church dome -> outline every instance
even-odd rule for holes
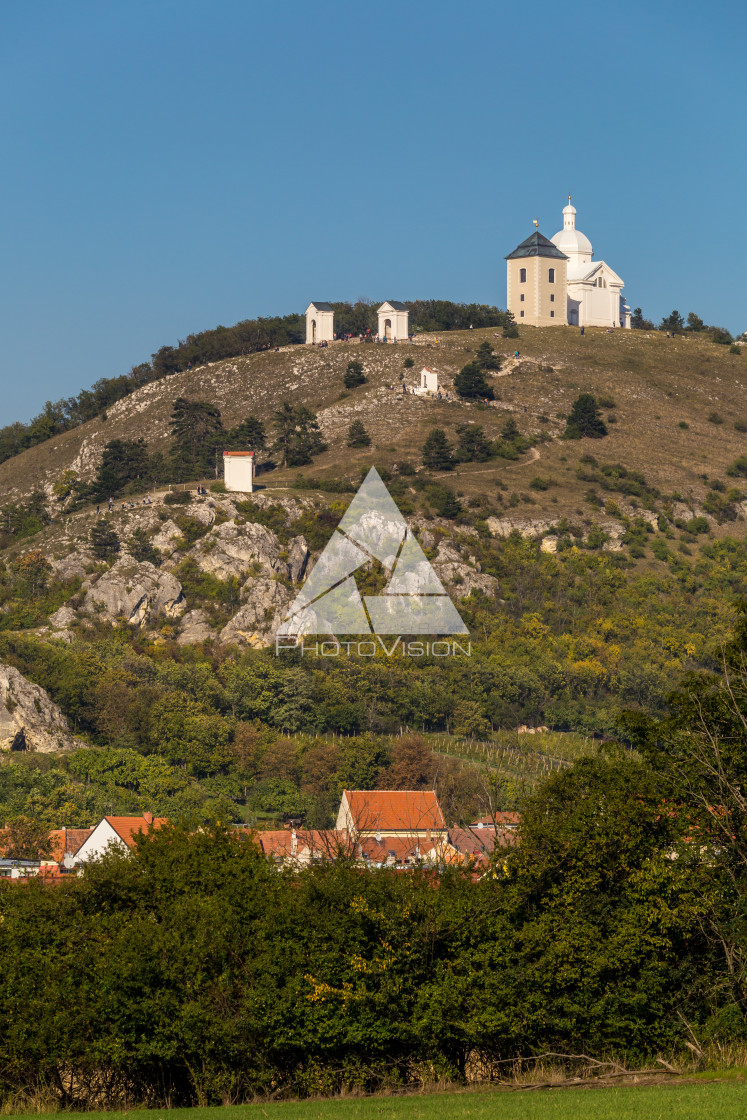
[[[592,244],[586,236],[575,228],[576,208],[572,206],[569,196],[569,204],[563,208],[563,228],[551,238],[553,244],[569,258],[569,263],[590,263],[593,255]]]

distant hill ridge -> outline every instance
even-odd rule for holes
[[[46,403],[43,411],[27,424],[17,421],[0,429],[0,463],[27,449],[99,416],[114,404],[144,385],[192,367],[290,344],[299,344],[305,341],[305,319],[300,313],[281,316],[243,320],[230,327],[219,326],[187,337],[175,346],[163,346],[151,356],[151,361],[134,366],[128,374],[97,380],[91,388],[82,390],[77,396]],[[442,300],[416,300],[407,302],[411,312],[411,327],[426,331],[441,331],[502,325],[507,314],[492,306],[456,303]],[[335,326],[337,331],[359,333],[376,327],[375,301],[358,300],[355,304],[347,302],[332,303],[336,314]]]

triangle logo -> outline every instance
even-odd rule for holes
[[[465,635],[468,631],[427,557],[413,535],[377,471],[372,467],[290,608],[278,631],[278,636],[301,636],[305,634],[367,634],[396,635],[412,634]],[[373,560],[380,561],[390,577],[381,595],[361,597],[353,576],[354,572],[371,564]]]

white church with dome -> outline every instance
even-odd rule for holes
[[[549,240],[538,229],[507,256],[507,306],[519,324],[593,326],[611,328],[631,326],[631,312],[623,295],[624,281],[604,260],[594,260],[592,244],[588,238],[576,228],[576,210],[569,195],[568,205],[563,208],[563,227]]]

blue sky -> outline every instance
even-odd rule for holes
[[[116,375],[190,332],[259,315],[300,311],[314,299],[443,298],[505,305],[505,254],[533,230],[533,217],[549,237],[561,226],[561,207],[572,190],[580,228],[625,281],[628,301],[656,320],[675,307],[738,332],[747,329],[744,270],[747,235],[745,118],[747,11],[735,3],[573,3],[417,0],[382,7],[330,0],[240,0],[36,0],[0,6],[0,133],[2,145],[0,228],[1,424],[35,415],[46,400],[71,395],[100,377]]]

